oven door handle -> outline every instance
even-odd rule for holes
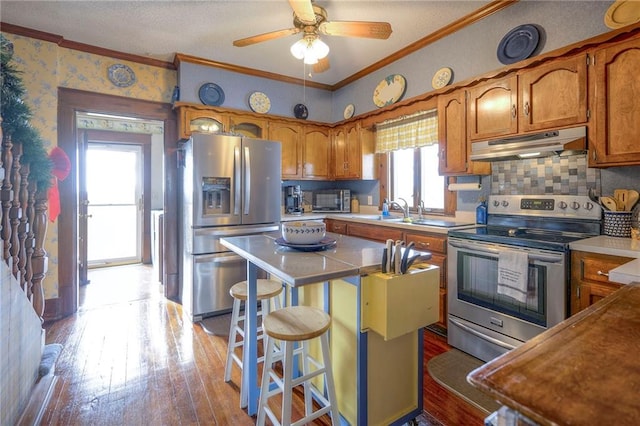
[[[449,244],[457,248],[470,251],[477,252],[489,253],[490,254],[499,255],[500,250],[482,246],[471,245],[450,240]],[[537,261],[547,263],[561,263],[563,260],[563,256],[546,255],[538,253],[528,253],[529,259],[533,261]]]
[[[469,333],[479,338],[501,347],[506,349],[511,350],[516,348],[516,346],[509,344],[492,337],[486,335],[477,331],[450,317],[449,316],[449,321],[460,328]]]

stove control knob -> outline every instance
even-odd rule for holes
[[[506,208],[507,207],[509,206],[509,202],[505,200],[502,201],[502,206]]]
[[[571,204],[571,208],[575,210],[577,210],[581,207],[580,206],[579,202],[573,201]]]
[[[594,206],[593,203],[589,202],[586,202],[583,206],[584,209],[588,210],[592,210]]]
[[[493,203],[494,207],[498,207],[500,204],[501,203],[497,200],[494,200]]]
[[[558,206],[559,206],[560,209],[565,210],[568,206],[566,202],[564,201],[560,201]]]

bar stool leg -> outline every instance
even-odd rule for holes
[[[284,358],[283,363],[283,386],[282,413],[281,422],[282,426],[289,426],[291,423],[291,412],[293,369],[293,342],[284,341],[280,343],[283,345]]]
[[[231,374],[232,362],[234,361],[233,357],[235,356],[235,348],[239,347],[236,342],[239,330],[238,325],[239,316],[240,308],[241,301],[238,299],[234,299],[232,311],[232,316],[230,326],[229,335],[229,339],[224,376],[224,381],[229,382],[231,378]]]
[[[328,334],[324,333],[321,337],[321,343],[324,368],[325,368],[325,385],[329,402],[331,407],[330,414],[332,425],[339,424],[339,419],[337,413],[338,407],[332,368],[330,357],[329,341]]]

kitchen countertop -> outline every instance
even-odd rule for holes
[[[570,243],[570,249],[574,250],[626,257],[636,258],[640,258],[640,241],[629,238],[612,237],[603,235],[598,236],[585,239]]]
[[[438,221],[453,222],[457,226],[437,226],[425,225],[408,222],[404,222],[402,216],[393,213],[390,219],[381,219],[380,214],[350,213],[332,213],[328,214],[314,213],[307,213],[300,215],[282,215],[281,221],[310,220],[317,220],[330,219],[343,220],[348,222],[363,223],[415,231],[423,231],[435,233],[447,234],[448,230],[455,229],[462,229],[476,226],[474,219],[437,216],[429,216],[425,215],[423,219]],[[412,217],[413,221],[418,218]]]
[[[640,282],[622,288],[606,298],[537,336],[515,349],[487,363],[467,375],[468,381],[500,402],[542,425],[603,425],[607,424],[624,425],[636,425],[640,416],[640,405],[637,400],[640,389],[640,362],[636,356],[640,351]]]
[[[609,270],[609,281],[622,284],[628,284],[635,281],[640,281],[640,241],[628,238],[613,237],[603,235],[578,241],[570,244],[570,249],[575,250],[610,255],[634,258],[636,259],[613,269]]]

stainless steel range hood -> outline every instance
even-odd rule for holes
[[[533,158],[549,156],[558,154],[568,149],[567,145],[572,142],[582,139],[579,144],[579,148],[571,147],[572,152],[576,150],[583,151],[586,149],[585,136],[586,138],[586,126],[573,128],[551,131],[496,140],[476,142],[472,142],[472,147],[470,159],[473,161],[490,161]]]

